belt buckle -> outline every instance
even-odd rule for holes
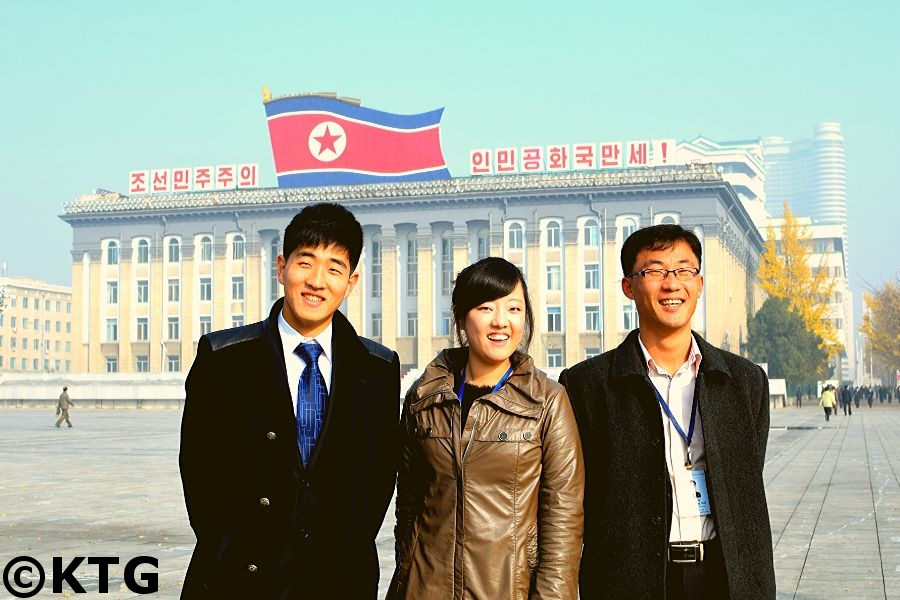
[[[703,544],[699,542],[694,542],[690,543],[670,543],[668,549],[669,561],[673,563],[682,564],[696,563],[702,561],[704,557],[704,553]],[[680,558],[673,558],[673,550],[677,550],[676,554]]]

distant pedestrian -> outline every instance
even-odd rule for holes
[[[869,408],[872,408],[873,404],[874,398],[875,393],[873,389],[869,388],[867,391],[867,401]]]
[[[844,415],[852,415],[852,410],[851,401],[852,395],[848,384],[844,384],[840,392],[840,402],[843,409]]]
[[[860,407],[860,403],[862,398],[865,394],[865,387],[859,387],[854,395],[854,402],[857,409]]]
[[[802,391],[800,387],[798,387],[796,391],[796,405],[798,408],[802,407]]]
[[[64,386],[62,392],[59,396],[58,401],[57,413],[59,414],[59,417],[55,424],[58,429],[60,427],[62,422],[65,421],[70,429],[72,425],[69,418],[69,408],[74,405],[67,392],[67,386]]]
[[[830,421],[830,418],[832,411],[836,406],[836,400],[834,388],[829,384],[823,389],[821,399],[819,405],[823,406],[826,418],[826,421]]]

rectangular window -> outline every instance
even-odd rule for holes
[[[406,322],[406,335],[410,337],[417,337],[417,312],[408,312]],[[2,345],[2,339],[0,339],[0,345]]]
[[[66,333],[71,333],[71,322],[66,322]]]
[[[50,370],[50,366],[49,359],[44,359],[43,362],[43,370],[46,372]]]
[[[149,281],[145,279],[141,280],[137,280],[137,303],[149,303]]]
[[[70,352],[71,350],[71,345],[70,341],[66,341],[65,344],[65,352]]]
[[[149,372],[149,360],[148,356],[140,355],[136,357],[136,372],[143,373]]]
[[[240,327],[244,325],[244,317],[243,313],[238,315],[233,315],[232,318],[232,327]]]
[[[65,371],[68,372],[71,370],[71,362],[70,360],[66,360],[65,365]]]
[[[633,303],[629,302],[623,306],[623,330],[629,331],[638,327],[636,311]]]
[[[407,290],[407,296],[412,297],[417,296],[418,286],[418,255],[417,240],[411,236],[407,241],[407,268],[406,272]]]
[[[441,313],[440,326],[440,336],[451,336],[451,326],[452,320],[450,311],[445,311]]]
[[[547,349],[547,368],[557,368],[562,367],[562,349]]]
[[[212,283],[211,278],[205,277],[200,279],[199,294],[200,292],[200,301],[212,301]]]
[[[114,342],[118,341],[117,319],[113,318],[114,319],[106,319],[106,342]]]
[[[245,256],[245,242],[242,237],[238,237],[233,240],[233,260],[243,260]]]
[[[10,348],[14,350],[17,348],[17,339],[19,339],[15,337],[11,337],[10,342]]]
[[[49,300],[45,300],[45,311],[49,311],[48,312],[51,310],[51,301]]]
[[[0,335],[0,348],[2,348],[4,344],[4,336]]]
[[[547,332],[562,332],[561,310],[561,306],[547,306]]]
[[[136,339],[139,341],[147,341],[149,338],[149,321],[148,317],[138,317],[136,325]]]
[[[29,329],[30,325],[30,319],[26,318],[22,318],[22,325],[23,331]]]
[[[56,321],[55,324],[55,330],[57,333],[61,332],[61,323],[60,321]]]
[[[179,317],[168,317],[167,322],[167,328],[168,340],[176,341],[180,339],[180,326]]]
[[[119,249],[118,244],[114,242],[109,242],[107,249],[107,264],[112,265],[117,265],[119,261]]]
[[[372,241],[371,274],[371,297],[380,297],[382,293],[382,244],[379,238]]]
[[[4,357],[2,356],[0,356],[0,368],[3,368],[4,366]]]
[[[201,242],[201,261],[208,262],[212,260],[213,256],[213,244],[210,238],[203,238]]]
[[[44,340],[44,349],[45,353],[49,353],[50,349],[50,340]]]
[[[46,332],[50,332],[51,328],[51,321],[49,320],[45,320],[44,325],[44,331]]]
[[[54,370],[58,372],[61,368],[61,361],[59,360],[55,360],[54,363]]]
[[[66,311],[67,313],[71,313],[71,303],[67,303],[66,306]]]
[[[167,283],[168,299],[169,302],[179,302],[180,298],[180,281],[177,279],[169,279]]]
[[[481,260],[488,257],[489,253],[489,237],[487,229],[478,232],[477,239],[476,260]]]
[[[547,276],[546,280],[547,290],[552,291],[557,291],[561,289],[561,269],[560,265],[551,265],[546,267],[546,272]]]
[[[38,338],[33,338],[32,341],[32,347],[35,351],[40,349],[39,340]]]
[[[594,347],[590,347],[585,349],[585,359],[589,359],[599,355],[601,352],[600,348]]]
[[[55,306],[55,311],[57,312],[61,312],[61,303],[60,301],[56,301]]]
[[[373,313],[371,317],[371,333],[372,337],[376,338],[380,338],[382,335],[382,315],[379,311],[379,313]]]
[[[143,264],[149,263],[149,244],[146,240],[138,241],[137,251],[137,255],[138,263]]]
[[[585,289],[600,289],[600,265],[596,263],[585,264]]]
[[[22,300],[22,308],[24,309],[28,309],[29,307],[29,298],[27,297],[23,297]]]
[[[600,321],[600,305],[589,305],[585,307],[585,331],[600,331],[601,326]]]
[[[35,358],[32,362],[32,366],[33,370],[38,370],[39,368],[39,359]]]
[[[450,296],[452,285],[453,257],[452,256],[452,241],[449,236],[444,235],[441,240],[441,270],[440,293],[445,296]]]
[[[61,349],[61,342],[58,340],[56,340],[54,346],[54,351],[58,353]]]
[[[176,372],[180,371],[180,355],[167,355],[167,372]]]
[[[14,330],[16,329],[17,321],[17,317],[15,316],[11,316],[10,319],[10,327]]]
[[[211,316],[199,316],[200,335],[205,335],[211,332],[212,321]]]
[[[118,357],[108,356],[106,359],[106,373],[113,373],[118,372]]]
[[[232,300],[244,300],[244,280],[243,276],[232,276]]]

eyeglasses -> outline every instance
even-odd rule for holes
[[[696,268],[679,268],[670,270],[656,269],[647,269],[629,274],[628,277],[633,277],[639,275],[650,281],[661,281],[667,278],[669,273],[673,273],[679,281],[691,281],[700,273],[700,269]]]

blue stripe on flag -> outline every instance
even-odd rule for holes
[[[436,170],[404,175],[378,175],[336,171],[308,173],[296,173],[285,175],[281,175],[277,177],[279,187],[314,187],[323,186],[410,181],[425,181],[441,179],[450,179],[451,176],[447,168],[436,169]]]
[[[326,111],[350,118],[373,123],[384,126],[402,129],[414,129],[436,125],[440,122],[443,108],[424,113],[413,115],[401,115],[358,106],[339,100],[314,96],[302,96],[285,98],[272,101],[264,105],[267,117],[285,113],[304,111]]]

